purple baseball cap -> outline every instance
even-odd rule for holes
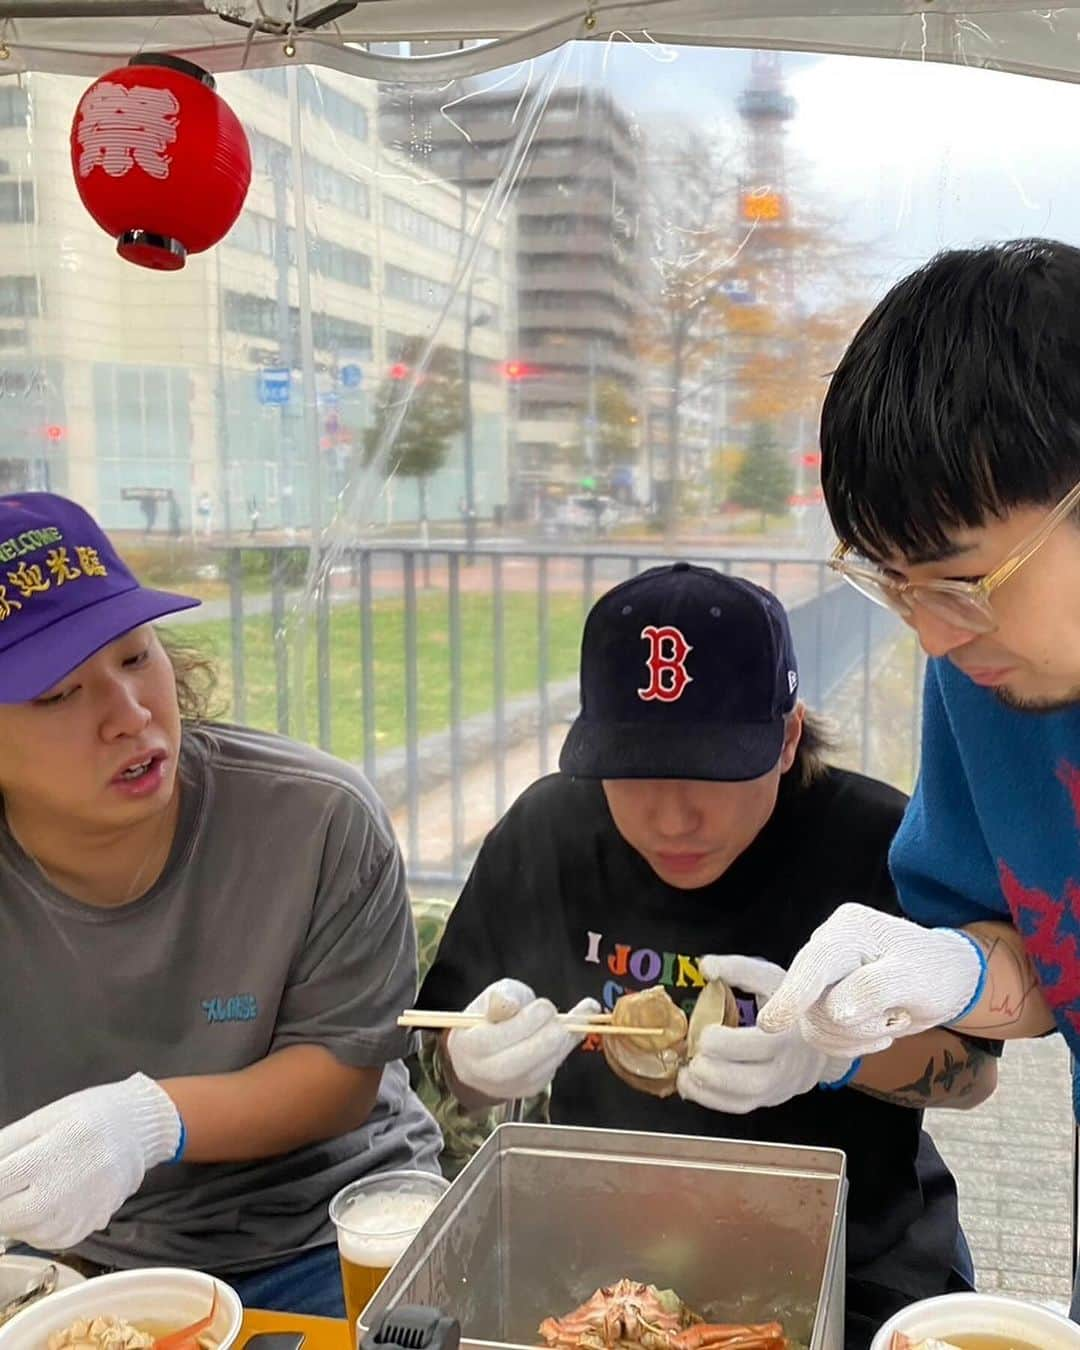
[[[94,654],[128,632],[152,620],[201,604],[197,599],[141,587],[96,521],[78,504],[55,494],[28,492],[0,496],[0,704],[21,703],[37,698]]]

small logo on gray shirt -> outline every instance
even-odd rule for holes
[[[253,994],[242,994],[224,998],[212,998],[203,1000],[201,1005],[208,1024],[227,1022],[248,1022],[256,1020],[258,1016],[258,1002]]]

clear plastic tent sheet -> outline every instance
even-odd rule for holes
[[[293,61],[328,66],[371,79],[441,80],[471,75],[534,58],[574,39],[607,42],[638,41],[830,52],[936,60],[1074,80],[1080,70],[1080,13],[1075,6],[1042,8],[1025,0],[714,0],[624,0],[613,3],[569,3],[565,0],[465,0],[450,7],[439,0],[360,0],[356,3],[321,0],[6,0],[0,7],[1,30],[13,68],[87,74],[103,71],[115,57],[140,49],[183,52],[220,71],[282,62],[282,36],[286,36]],[[395,60],[395,52],[370,48],[403,42],[426,44],[424,69]]]
[[[792,609],[807,701],[836,720],[845,760],[909,787],[917,759],[919,661],[910,637],[825,570],[830,537],[817,486],[816,420],[827,374],[863,314],[891,281],[944,246],[1036,233],[1080,237],[1080,200],[1069,143],[1080,95],[1071,85],[943,64],[711,49],[644,41],[568,44],[540,58],[462,80],[373,82],[310,65],[225,73],[218,83],[251,139],[255,176],[244,211],[224,242],[168,276],[126,265],[78,201],[68,162],[68,129],[86,78],[36,71],[0,85],[0,198],[5,266],[0,282],[0,486],[52,486],[94,509],[151,579],[205,596],[181,632],[218,660],[223,713],[318,743],[365,767],[392,810],[415,885],[458,887],[485,832],[527,783],[551,769],[577,703],[576,668],[584,611],[607,586],[665,557],[698,557],[771,586]]]

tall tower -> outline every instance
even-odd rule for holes
[[[746,126],[748,142],[747,165],[747,187],[752,189],[781,191],[785,182],[784,148],[783,142],[786,123],[795,115],[795,100],[785,93],[780,52],[756,51],[751,54],[750,82],[737,101],[737,109]]]
[[[744,154],[738,205],[740,224],[752,231],[746,246],[752,258],[774,271],[771,279],[774,286],[779,282],[782,294],[789,299],[792,288],[790,269],[785,267],[778,236],[791,217],[785,158],[786,125],[795,115],[796,101],[785,92],[780,52],[756,51],[751,54],[750,81],[737,102],[737,110],[744,126]]]
[[[794,212],[790,195],[785,150],[787,128],[796,111],[795,100],[786,93],[780,53],[757,51],[751,54],[750,78],[736,105],[744,130],[742,169],[737,197],[736,237],[740,240],[744,272],[751,299],[769,318],[763,328],[750,325],[731,346],[732,377],[744,398],[743,432],[747,453],[752,453],[754,425],[759,425],[764,443],[777,446],[797,464],[803,425],[799,412],[788,406],[788,373],[797,362],[801,339],[798,318],[797,263],[792,224]]]

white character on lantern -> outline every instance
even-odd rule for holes
[[[81,150],[78,162],[79,176],[86,177],[99,165],[111,177],[122,177],[136,164],[154,179],[166,179],[169,174],[171,161],[167,151],[178,135],[179,101],[170,90],[137,86],[129,88],[105,81],[88,91],[80,106],[76,137]]]

